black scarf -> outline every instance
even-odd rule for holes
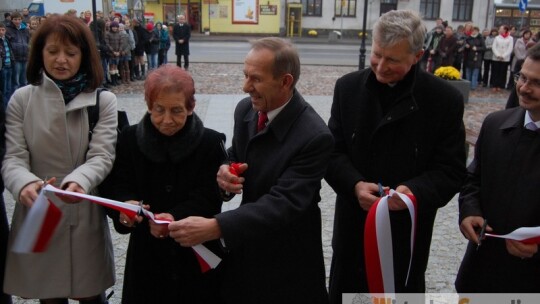
[[[204,132],[204,127],[202,122],[198,116],[194,113],[188,117],[184,126],[180,131],[170,136],[165,135],[159,132],[151,122],[149,112],[141,120],[137,127],[136,132],[137,144],[143,155],[154,162],[159,163],[170,161],[174,163],[177,163],[189,157],[195,150],[201,142]]]

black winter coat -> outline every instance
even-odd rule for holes
[[[139,124],[129,127],[122,132],[118,141],[117,154],[113,169],[106,182],[105,195],[110,198],[121,201],[138,200],[150,205],[150,211],[157,213],[170,213],[177,220],[192,216],[201,216],[209,218],[220,212],[222,202],[216,180],[216,174],[225,157],[220,147],[221,141],[226,139],[223,134],[205,128],[195,113],[189,117],[183,129],[171,137],[162,135],[151,123],[147,113]],[[109,212],[119,233],[131,233],[126,261],[122,303],[217,303],[220,267],[202,275],[196,256],[191,248],[182,247],[171,238],[159,239],[150,234],[149,226],[146,220],[130,229],[119,223],[119,212]],[[220,249],[217,241],[204,243],[210,249],[219,254]]]
[[[460,222],[467,216],[481,216],[487,219],[495,234],[507,234],[520,227],[540,227],[540,188],[537,183],[540,177],[540,134],[524,128],[525,109],[518,107],[510,109],[496,112],[485,117],[475,148],[475,157],[468,169],[469,173],[459,198],[460,210]],[[522,259],[509,254],[504,239],[487,237],[477,251],[477,245],[470,241],[456,279],[456,290],[461,293],[540,293],[540,254],[536,254],[531,258]]]
[[[353,72],[342,77],[336,83],[329,127],[337,143],[325,178],[337,194],[332,245],[333,255],[330,282],[331,303],[341,303],[341,292],[368,293],[364,261],[364,228],[367,212],[362,209],[355,195],[354,188],[357,182],[380,183],[393,189],[400,185],[405,185],[414,193],[418,204],[417,233],[409,282],[405,287],[405,280],[410,255],[409,234],[411,225],[407,209],[391,213],[395,271],[396,292],[410,292],[423,293],[425,289],[424,276],[428,260],[433,225],[437,209],[445,205],[459,190],[465,176],[465,135],[463,121],[463,99],[459,92],[440,79],[414,66],[405,78],[392,88],[377,81],[371,69]]]
[[[10,42],[12,54],[12,60],[17,61],[28,61],[29,47],[30,35],[28,29],[21,26],[21,29],[16,29],[14,25],[11,22],[9,26],[6,27],[6,36]]]
[[[179,23],[176,23],[173,28],[173,37],[175,41],[175,48],[176,46],[175,53],[177,55],[189,55],[190,53],[189,46],[189,42],[191,35],[191,30],[190,25],[186,23],[181,26]],[[181,45],[178,41],[181,39],[185,40],[184,41]]]

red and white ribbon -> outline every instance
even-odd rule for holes
[[[390,212],[388,204],[388,199],[393,196],[398,196],[407,206],[411,220],[410,245],[410,258],[406,281],[407,284],[410,272],[412,261],[416,230],[417,207],[416,199],[411,195],[407,195],[390,190],[389,195],[383,197],[376,201],[369,211],[366,220],[364,231],[364,249],[366,270],[369,289],[370,293],[395,293],[394,271],[393,260],[393,248],[390,217]]]
[[[499,238],[510,239],[520,241],[527,244],[540,244],[540,227],[522,227],[515,230],[510,233],[504,235],[500,235],[491,233],[485,233],[486,236]]]
[[[47,184],[40,192],[38,197],[30,209],[14,243],[13,251],[21,253],[41,252],[45,251],[61,219],[62,213],[58,207],[62,202],[57,195],[65,195],[80,198],[124,213],[130,217],[134,217],[141,212],[148,218],[158,224],[170,224],[169,220],[156,219],[153,213],[137,205],[112,200],[95,196],[62,190]],[[216,268],[222,260],[202,244],[199,244],[192,247],[203,272]]]

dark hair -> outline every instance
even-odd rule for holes
[[[83,92],[92,92],[100,86],[103,80],[104,74],[94,38],[88,26],[81,22],[79,18],[67,15],[53,15],[40,25],[39,29],[32,35],[31,45],[27,69],[27,79],[30,84],[36,85],[40,85],[42,82],[44,66],[42,51],[45,46],[47,38],[52,35],[57,35],[61,42],[69,42],[80,48],[83,62],[79,68],[79,72],[85,73],[88,84]]]
[[[540,43],[535,43],[534,45],[527,50],[527,58],[529,58],[533,60],[534,61],[540,61]]]
[[[175,93],[182,92],[185,97],[185,106],[187,110],[193,110],[195,106],[195,98],[194,96],[195,92],[194,81],[189,73],[175,65],[163,65],[149,73],[144,84],[144,96],[148,109],[152,109],[153,104],[160,93]]]
[[[293,78],[292,88],[294,88],[300,76],[300,63],[297,51],[292,44],[280,38],[274,37],[268,37],[251,41],[252,49],[258,50],[261,49],[265,49],[270,50],[274,54],[273,73],[274,78],[287,74],[291,74]]]
[[[11,18],[13,19],[17,18],[21,18],[22,20],[22,16],[19,12],[15,12],[11,14]]]
[[[10,12],[6,12],[5,14],[4,12],[4,18],[9,17],[11,17],[11,13]]]
[[[532,32],[531,31],[527,29],[528,30],[524,30],[522,34],[522,38],[525,34],[529,33],[531,36],[532,38]]]

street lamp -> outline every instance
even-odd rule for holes
[[[368,0],[364,0],[364,5],[363,20],[362,35],[361,46],[359,52],[360,50],[359,61],[359,70],[361,70],[365,68],[366,48],[365,42],[366,38],[366,26],[367,12]]]

